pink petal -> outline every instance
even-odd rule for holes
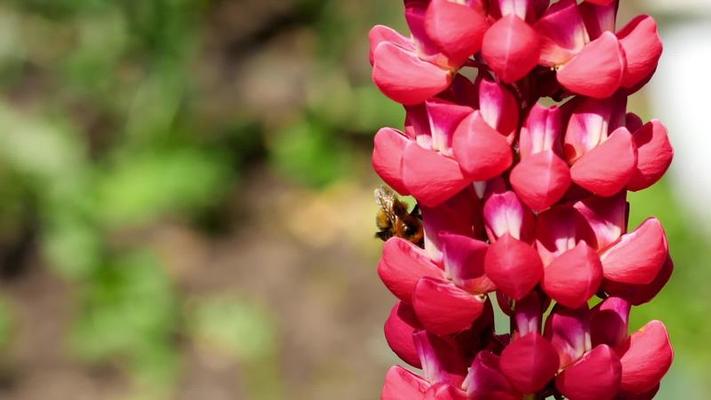
[[[425,149],[415,143],[409,142],[404,150],[402,164],[402,180],[409,193],[415,197],[419,203],[429,206],[435,206],[454,196],[470,183],[471,179],[464,176],[457,161],[430,150]]]
[[[431,137],[431,147],[442,154],[451,155],[451,149],[452,137],[456,129],[464,118],[471,114],[474,110],[472,108],[437,99],[433,99],[426,102],[425,106],[429,124],[429,133]]]
[[[532,291],[529,295],[515,303],[514,313],[513,318],[515,331],[518,336],[524,336],[530,333],[541,333],[542,315],[547,307],[544,303],[542,297],[544,296],[536,291]]]
[[[598,250],[603,250],[613,243],[623,234],[627,232],[628,204],[626,200],[626,192],[624,191],[617,195],[606,198],[591,196],[574,203],[574,208],[580,212],[594,232]]]
[[[389,27],[382,25],[376,25],[370,30],[369,35],[370,48],[369,51],[369,57],[371,65],[374,63],[374,51],[379,44],[383,42],[389,42],[406,50],[414,51],[415,48],[410,38],[406,37]]]
[[[463,385],[468,396],[473,399],[494,400],[520,400],[522,396],[517,394],[507,379],[500,370],[500,360],[498,356],[488,351],[481,351],[477,355],[473,362]]]
[[[549,4],[550,0],[498,0],[493,2],[492,6],[495,7],[490,12],[498,17],[512,15],[514,15],[528,22],[534,21],[536,19],[545,11]]]
[[[441,232],[447,232],[471,237],[475,226],[480,226],[481,222],[479,221],[480,207],[478,198],[473,194],[473,189],[469,187],[456,194],[444,202],[432,207],[420,203],[422,215],[425,237],[425,251],[430,258],[439,262],[442,260],[442,245],[439,237]]]
[[[477,109],[478,105],[478,90],[474,84],[468,78],[461,74],[456,74],[451,85],[448,90],[439,95],[439,97],[452,101],[458,104],[465,104]]]
[[[410,105],[421,103],[447,88],[451,82],[452,77],[450,72],[430,63],[420,60],[414,52],[408,51],[389,42],[381,42],[376,48],[373,54],[374,61],[372,75],[373,81],[386,96],[399,103]]]
[[[395,354],[397,354],[401,359],[414,367],[421,368],[421,364],[413,338],[413,333],[422,328],[416,317],[413,308],[399,300],[392,309],[386,322],[384,328],[385,337],[388,344]]]
[[[481,314],[484,307],[485,297],[473,295],[445,281],[429,278],[422,278],[418,282],[413,295],[413,305],[418,319],[428,331],[440,336],[448,335],[461,332],[471,327],[473,323]]]
[[[464,360],[460,350],[451,342],[433,335],[424,330],[415,333],[413,337],[422,365],[425,378],[432,384],[441,383],[446,383],[458,386],[463,382],[468,365],[466,360]]]
[[[436,278],[443,277],[443,271],[433,263],[429,259],[420,248],[408,241],[398,237],[393,237],[384,244],[382,257],[378,265],[378,273],[387,288],[397,297],[407,303],[411,303],[411,296],[419,279],[426,276]]]
[[[589,324],[590,313],[586,305],[578,309],[574,310],[568,309],[557,304],[553,309],[546,321],[545,332],[545,336],[550,342],[558,354],[560,367],[565,368],[579,359],[590,349]]]
[[[540,60],[541,64],[549,67],[563,65],[581,51],[589,40],[581,15],[575,0],[561,0],[551,6],[542,18],[536,23],[535,28],[540,34],[542,41]]]
[[[432,148],[431,143],[425,147],[425,141],[431,141],[431,132],[429,115],[427,108],[424,103],[421,104],[413,105],[404,107],[406,111],[405,122],[405,133],[408,138],[416,141],[425,148]]]
[[[628,349],[621,357],[622,371],[621,390],[630,393],[642,393],[653,389],[667,372],[673,360],[673,351],[666,328],[661,321],[651,321],[631,336]]]
[[[635,132],[643,126],[644,124],[642,120],[637,114],[630,112],[628,112],[625,116],[625,122],[624,126],[627,127],[630,132]]]
[[[425,31],[431,39],[449,59],[451,66],[457,67],[480,50],[484,34],[489,26],[484,14],[480,11],[467,5],[445,0],[431,0],[425,16]]]
[[[640,394],[635,394],[620,392],[616,400],[653,400],[659,390],[660,386],[659,383],[650,390]]]
[[[482,78],[479,82],[479,111],[484,120],[487,124],[506,137],[509,143],[513,141],[519,122],[519,112],[520,108],[516,99],[510,91],[495,82]]]
[[[498,238],[507,234],[518,240],[529,241],[535,225],[535,220],[533,214],[521,202],[515,193],[511,191],[497,193],[493,193],[487,198],[483,208],[483,213],[486,230],[490,241],[494,242]]]
[[[420,377],[405,369],[399,366],[393,366],[388,371],[385,378],[385,383],[381,393],[380,400],[424,400],[424,394],[430,384]]]
[[[615,35],[609,32],[604,32],[600,37],[591,42],[578,54],[566,64],[559,69],[557,75],[558,81],[567,89],[574,93],[595,98],[605,98],[611,96],[622,84],[626,65],[623,50]]]
[[[522,299],[538,284],[543,274],[543,266],[537,252],[529,245],[506,234],[489,247],[485,259],[485,270],[487,275],[500,291],[516,300]]]
[[[427,57],[431,57],[435,56],[440,52],[436,45],[431,39],[426,32],[425,27],[426,18],[425,17],[428,6],[431,0],[404,0],[405,6],[405,18],[410,31],[419,53]]]
[[[591,318],[590,329],[591,341],[593,346],[604,344],[616,349],[625,342],[628,337],[629,318],[630,314],[631,306],[630,302],[622,298],[612,296],[599,303],[592,311]]]
[[[594,235],[584,218],[575,208],[567,205],[553,207],[539,215],[536,225],[536,246],[544,265],[549,265],[555,258],[569,250],[575,248],[580,241],[584,241],[593,248],[595,241]]]
[[[548,208],[562,198],[571,184],[570,171],[567,164],[550,149],[521,160],[513,169],[510,176],[511,185],[523,202],[535,212],[539,212]]]
[[[574,400],[610,400],[614,399],[620,385],[621,373],[621,365],[619,359],[612,349],[604,344],[596,347],[579,361],[565,369],[556,379],[556,386],[565,397]]]
[[[626,128],[618,128],[606,141],[581,157],[570,169],[573,182],[596,195],[608,197],[618,193],[622,190],[634,175],[637,158],[636,149],[631,135]]]
[[[444,232],[439,235],[440,241],[444,258],[445,271],[457,286],[471,293],[483,294],[495,290],[495,286],[484,273],[484,260],[488,245],[484,242],[466,236]]]
[[[600,254],[605,278],[615,282],[642,285],[651,283],[659,273],[668,256],[668,245],[662,225],[656,218],[648,218],[636,230],[621,237],[619,241]]]
[[[585,23],[586,28],[591,40],[598,38],[604,31],[615,32],[616,16],[619,4],[618,5],[618,0],[609,1],[609,4],[596,4],[587,1],[580,4],[579,9]]]
[[[542,389],[554,376],[559,366],[557,353],[551,344],[538,333],[532,333],[513,340],[504,350],[501,355],[500,364],[502,371],[517,390],[523,393],[534,393]]]
[[[673,262],[669,257],[657,275],[651,283],[644,285],[638,285],[619,283],[611,281],[607,281],[604,285],[604,289],[608,294],[624,298],[634,305],[641,305],[650,301],[659,293],[669,280],[673,272]]]
[[[374,140],[374,148],[372,156],[372,165],[377,174],[392,188],[402,195],[409,194],[402,180],[402,158],[408,139],[399,131],[389,128],[382,128],[376,134]]]
[[[484,36],[482,51],[483,58],[498,77],[506,83],[512,83],[524,77],[537,65],[540,52],[540,40],[537,33],[523,20],[513,15],[509,15],[500,19],[491,26]]]
[[[622,95],[617,95],[609,99],[601,100],[586,98],[576,98],[566,103],[564,107],[572,109],[564,140],[564,148],[567,161],[573,163],[606,140],[609,133],[624,125],[625,118],[626,96]]]
[[[512,151],[505,138],[486,123],[479,112],[475,111],[461,122],[454,134],[453,141],[454,155],[462,169],[470,179],[479,181],[490,179],[503,173],[512,163]]]
[[[632,20],[623,28],[617,34],[626,58],[627,65],[622,83],[622,86],[629,89],[638,88],[649,80],[656,69],[663,50],[663,46],[657,29],[657,25],[652,17],[645,15],[641,15]]]
[[[443,383],[431,386],[425,395],[425,400],[467,400],[466,394],[462,390],[455,387],[449,384]]]
[[[542,152],[547,150],[551,150],[557,154],[561,154],[561,143],[560,143],[562,128],[562,110],[556,106],[546,107],[536,103],[530,111],[524,125],[521,129],[519,140],[519,146],[521,158],[525,159],[537,153]]]
[[[579,308],[584,304],[597,292],[602,280],[602,267],[597,253],[584,242],[580,242],[575,248],[560,255],[547,266],[544,271],[543,284],[544,292],[559,303],[569,308]]]
[[[637,191],[648,187],[657,182],[664,174],[671,163],[674,152],[669,140],[666,127],[659,120],[653,120],[643,126],[633,134],[633,139],[637,148],[638,156],[636,170],[634,175],[628,184],[628,190]]]

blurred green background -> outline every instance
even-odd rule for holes
[[[372,136],[379,126],[401,126],[403,110],[380,95],[368,79],[367,30],[376,22],[403,28],[400,1],[272,0],[155,0],[136,2],[112,0],[7,0],[0,2],[0,356],[0,399],[57,399],[319,399],[364,400],[377,398],[386,368],[396,362],[382,338],[382,324],[393,301],[374,273],[380,245],[374,238],[372,189],[379,183],[368,165]],[[659,215],[668,231],[677,268],[667,289],[655,302],[634,312],[635,328],[651,318],[667,321],[678,355],[660,398],[711,399],[711,361],[709,305],[711,242],[694,216],[687,213],[667,181],[648,191],[632,196],[632,226],[648,215]],[[644,94],[633,103],[648,118]]]

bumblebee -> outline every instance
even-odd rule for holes
[[[375,237],[385,241],[394,236],[403,238],[421,247],[424,247],[424,234],[421,215],[418,204],[414,206],[412,211],[408,212],[408,207],[406,203],[402,202],[392,190],[384,186],[382,186],[374,191],[376,204],[380,207],[376,215],[376,225],[379,231],[375,233]]]

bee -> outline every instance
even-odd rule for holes
[[[424,234],[421,215],[418,204],[414,206],[412,211],[408,212],[408,207],[406,203],[402,202],[392,190],[384,186],[382,186],[374,191],[376,203],[379,207],[376,217],[376,225],[379,231],[375,233],[375,237],[385,241],[394,236],[403,238],[421,247],[424,245]]]

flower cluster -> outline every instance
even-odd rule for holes
[[[645,189],[659,180],[671,163],[673,152],[664,125],[657,120],[646,122],[626,109],[628,96],[644,85],[654,72],[663,49],[654,19],[645,15],[634,18],[621,29],[616,29],[617,0],[561,0],[550,4],[550,0],[405,0],[405,15],[411,34],[408,38],[387,27],[378,25],[370,31],[372,78],[383,93],[406,108],[405,130],[382,128],[375,136],[372,163],[379,176],[398,193],[415,197],[421,214],[425,237],[423,248],[399,236],[386,240],[377,272],[386,286],[398,299],[385,325],[385,335],[390,347],[404,362],[423,371],[419,375],[397,365],[388,371],[381,397],[387,400],[447,399],[543,399],[550,396],[575,400],[652,399],[674,356],[665,326],[657,320],[630,334],[627,326],[631,307],[650,301],[669,280],[673,267],[663,226],[651,217],[629,232],[626,192]],[[506,334],[494,328],[493,300],[511,320]]]

